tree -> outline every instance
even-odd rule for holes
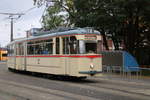
[[[74,0],[75,4],[74,2],[77,11],[76,15],[77,19],[75,23],[76,26],[83,27],[93,27],[99,30],[101,33],[103,37],[104,45],[107,50],[109,50],[106,37],[106,33],[112,34],[113,40],[115,44],[116,49],[119,49],[118,41],[119,43],[119,41],[117,37],[118,33],[118,31],[120,28],[118,27],[120,23],[121,19],[122,16],[118,15],[117,11],[119,10],[114,6],[114,2],[111,1],[113,0],[79,0]]]
[[[48,8],[46,11],[46,13],[43,17],[42,22],[43,26],[46,30],[50,30],[50,29],[62,26],[65,27],[69,27],[73,25],[74,13],[75,10],[73,4],[73,0],[34,0],[34,4],[40,6],[44,4],[45,3],[47,4]],[[50,6],[49,4],[50,2]]]
[[[102,33],[104,41],[107,50],[107,44],[105,36],[106,34],[104,33],[108,33],[111,34],[111,37],[115,45],[115,47],[117,50],[121,41],[124,43],[124,49],[134,55],[138,60],[138,61],[142,61],[140,58],[140,56],[145,53],[141,53],[142,48],[144,49],[148,49],[148,50],[145,51],[150,51],[150,48],[149,48],[150,44],[149,38],[150,30],[150,17],[149,19],[150,13],[149,14],[150,10],[149,4],[150,6],[150,1],[148,0],[74,0],[76,9],[77,11],[76,15],[77,19],[75,23],[76,26],[83,27],[87,26],[90,27],[94,27],[98,29]],[[146,55],[150,54],[148,52],[144,54]]]
[[[126,50],[132,54],[137,58],[139,62],[144,61],[141,58],[142,55],[148,55],[148,52],[143,52],[144,50],[142,49],[149,49],[150,51],[150,40],[148,39],[150,32],[150,22],[149,15],[150,9],[149,4],[150,6],[150,1],[148,0],[122,0],[118,5],[122,11],[125,17],[123,20],[124,21],[122,29],[123,30],[123,34],[122,34],[125,46],[125,50]]]
[[[53,0],[53,2],[58,2],[58,4],[62,9],[68,13],[67,22],[69,23],[68,26],[73,25],[77,26],[78,27],[94,27],[94,28],[99,30],[103,36],[104,44],[107,50],[108,50],[107,39],[105,35],[110,34],[115,46],[115,49],[118,50],[120,45],[122,41],[124,45],[124,49],[134,55],[138,60],[138,61],[143,62],[142,58],[141,60],[141,55],[149,55],[150,47],[150,12],[149,14],[150,10],[149,4],[150,6],[150,0]],[[38,4],[40,4],[44,1],[42,0],[37,0],[41,2]],[[146,58],[150,59],[150,56]],[[145,52],[142,51],[144,48]],[[147,60],[148,64],[149,62],[148,63],[149,60]]]
[[[64,26],[65,25],[64,21],[65,22],[64,16],[60,14],[61,10],[62,10],[60,6],[56,3],[54,3],[54,6],[47,7],[49,8],[46,10],[46,14],[42,17],[42,25],[45,30],[49,30],[54,29],[61,26]]]

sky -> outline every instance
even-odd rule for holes
[[[39,8],[34,6],[33,4],[33,0],[1,0],[0,5],[0,13],[22,13],[30,9],[31,8],[35,7],[35,8],[29,11],[19,18],[18,20],[14,21],[14,29],[13,27],[14,33],[14,38],[21,38],[26,36],[26,31],[32,28],[40,28],[41,26],[40,20],[45,8],[45,6],[43,6]],[[9,15],[6,15],[0,14],[0,46],[3,47],[7,45],[10,41],[10,19],[8,19]],[[16,17],[18,16],[13,16]]]

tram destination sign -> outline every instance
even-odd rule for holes
[[[85,38],[85,40],[96,40],[98,38],[96,36],[90,35],[86,35]]]

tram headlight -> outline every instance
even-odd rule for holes
[[[90,64],[90,68],[93,69],[94,67],[94,65],[92,64]]]

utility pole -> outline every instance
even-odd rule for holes
[[[25,14],[23,13],[0,13],[1,14],[5,15],[9,15],[9,18],[7,19],[10,19],[10,30],[11,34],[10,37],[10,41],[13,41],[13,29],[14,19],[18,20],[16,19],[18,19],[23,15]],[[16,16],[18,17],[13,17]]]
[[[10,41],[13,41],[13,18],[11,18],[11,28],[10,26],[11,30],[10,28],[11,32]]]

